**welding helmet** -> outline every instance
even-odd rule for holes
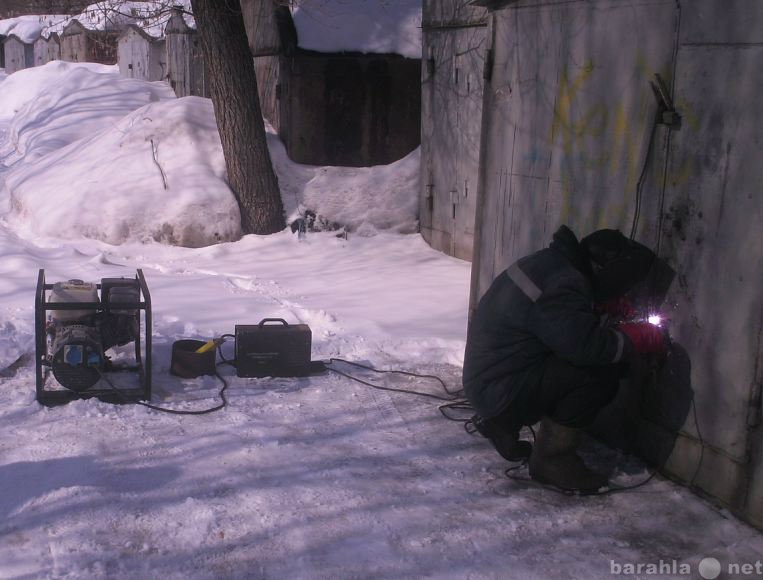
[[[592,233],[581,240],[580,245],[587,254],[591,263],[594,275],[594,294],[596,302],[602,302],[625,294],[640,282],[646,279],[650,272],[656,256],[649,248],[626,237],[618,230],[602,229]]]

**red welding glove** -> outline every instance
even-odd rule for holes
[[[664,353],[667,349],[667,345],[663,331],[658,327],[652,324],[644,322],[638,323],[627,323],[621,324],[616,328],[625,334],[630,340],[633,345],[635,352],[640,354],[649,353]]]
[[[601,314],[605,314],[612,318],[619,320],[624,320],[632,318],[636,315],[636,311],[628,298],[622,296],[608,300],[605,302],[596,304],[596,310]]]

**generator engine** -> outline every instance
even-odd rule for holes
[[[71,306],[59,310],[51,309],[47,325],[48,345],[48,359],[55,379],[64,387],[76,392],[86,391],[98,382],[108,362],[105,352],[111,348],[128,344],[136,340],[139,330],[139,321],[137,309],[123,308],[125,304],[138,304],[140,297],[140,287],[137,279],[105,278],[100,285],[77,280],[55,283],[50,294],[50,303],[82,304],[81,310]],[[100,298],[98,292],[99,286],[101,291]]]

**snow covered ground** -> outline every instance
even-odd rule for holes
[[[32,354],[34,288],[38,268],[45,268],[49,280],[133,275],[136,268],[144,269],[154,303],[155,403],[187,409],[214,405],[218,388],[214,379],[182,380],[168,375],[170,348],[176,338],[209,338],[270,316],[311,325],[314,359],[338,356],[378,366],[438,374],[452,387],[459,385],[466,320],[470,265],[431,250],[420,237],[367,226],[343,239],[329,232],[310,234],[302,241],[288,231],[266,237],[252,236],[196,249],[128,238],[113,246],[78,229],[77,220],[61,218],[61,237],[19,227],[9,199],[0,200],[8,212],[0,226],[0,419],[0,579],[130,579],[511,578],[610,578],[625,565],[690,565],[695,579],[699,560],[713,555],[725,566],[763,561],[763,540],[760,533],[660,477],[638,491],[591,498],[566,497],[505,478],[506,463],[480,438],[467,435],[459,424],[442,419],[435,401],[376,391],[333,374],[303,379],[238,379],[228,368],[230,406],[207,416],[170,416],[136,406],[114,406],[91,399],[48,410],[35,403]],[[310,189],[353,196],[354,215],[361,215],[363,192],[375,203],[381,177],[393,171],[303,167],[287,162],[272,137],[270,142],[288,210],[294,213]],[[0,182],[67,150],[75,152],[95,139],[104,144],[121,121],[113,121],[97,133],[34,160],[14,156],[11,168],[0,165]],[[647,473],[638,462],[609,451],[598,458],[600,465],[615,468],[619,483],[637,483]],[[351,370],[367,379],[437,393],[431,381],[371,376]],[[92,148],[89,164],[113,163],[119,147]],[[59,192],[64,197],[82,186],[63,172]],[[120,193],[120,177],[100,192],[108,208],[108,197]],[[9,139],[10,120],[0,120],[0,145]],[[136,172],[157,172],[150,154]],[[401,224],[410,217],[402,213],[387,219]],[[674,574],[642,574],[643,578],[680,577]],[[56,191],[50,188],[48,203],[56,205]],[[104,222],[120,218],[105,209]],[[400,173],[417,158],[402,160]]]

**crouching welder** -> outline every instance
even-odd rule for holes
[[[636,284],[646,278],[655,258],[653,251],[613,230],[598,230],[579,241],[570,229],[563,225],[554,235],[550,247],[518,260],[496,278],[480,302],[470,324],[464,362],[463,381],[466,395],[477,412],[474,423],[504,458],[513,461],[529,458],[529,474],[537,481],[571,491],[592,492],[607,484],[607,478],[587,468],[576,452],[583,429],[590,425],[599,411],[615,397],[620,378],[627,372],[626,359],[633,353],[658,353],[667,348],[662,330],[646,322],[633,322],[610,326],[602,323],[601,305],[623,305],[621,297]],[[519,429],[540,421],[540,426],[534,446],[518,439]]]

